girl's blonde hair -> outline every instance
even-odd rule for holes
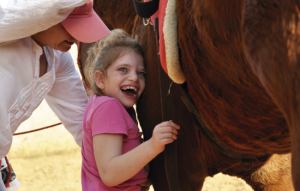
[[[88,51],[88,55],[84,72],[87,81],[90,86],[90,90],[88,93],[89,96],[95,94],[99,96],[104,94],[103,93],[100,88],[98,88],[95,82],[94,77],[95,71],[99,71],[106,75],[107,68],[116,60],[127,53],[133,51],[138,54],[144,57],[143,51],[141,46],[136,40],[132,39],[128,33],[123,30],[119,29],[114,29],[108,36],[95,43],[92,47],[90,47]]]

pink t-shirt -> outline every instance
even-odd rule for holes
[[[109,187],[104,184],[100,178],[95,159],[93,149],[93,136],[104,133],[115,134],[123,134],[123,154],[137,147],[141,142],[141,134],[136,124],[122,105],[115,99],[110,97],[93,95],[90,99],[88,103],[84,114],[83,123],[82,150],[82,187],[83,191],[139,191],[142,189],[138,184],[146,181],[147,177],[145,170],[141,169],[135,176],[115,187]]]

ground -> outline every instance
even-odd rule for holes
[[[62,125],[52,128],[24,135],[14,136],[12,147],[8,156],[17,175],[17,177],[22,184],[18,191],[80,191],[81,189],[80,175],[81,171],[81,156],[80,149],[75,142],[72,137]],[[238,178],[221,174],[206,178],[202,191],[252,191],[251,187],[247,185],[244,181]],[[39,128],[59,122],[59,120],[44,100],[33,115],[21,125],[17,132],[21,132]],[[71,51],[75,63],[77,54],[75,44],[71,50]]]

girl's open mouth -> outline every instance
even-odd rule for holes
[[[134,99],[137,97],[137,91],[138,89],[136,87],[132,86],[123,86],[125,87],[121,87],[121,90],[125,96],[129,98]]]

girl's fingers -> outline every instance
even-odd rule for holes
[[[165,127],[161,127],[159,131],[161,133],[169,133],[169,132],[173,133],[177,135],[178,134],[178,130],[171,126],[163,126]]]
[[[180,129],[180,126],[175,123],[171,120],[163,122],[158,125],[160,127],[171,126],[175,128],[176,129]]]
[[[172,133],[163,133],[160,135],[160,139],[162,140],[166,138],[171,138],[175,140],[176,138],[177,140],[177,135]]]
[[[163,145],[168,144],[174,142],[174,139],[170,138],[165,138],[161,140],[162,144],[165,144]]]
[[[170,125],[172,123],[170,121],[167,121],[163,122],[157,125],[157,126],[161,127]]]
[[[176,129],[180,129],[180,126],[175,123],[171,120],[169,121],[170,125],[170,126],[174,127]]]
[[[157,142],[159,144],[163,144],[163,145],[171,143],[175,140],[177,139],[178,129],[180,129],[180,127],[172,121],[170,120],[171,121],[166,121],[161,123],[156,126],[153,132],[153,137],[156,143]]]

